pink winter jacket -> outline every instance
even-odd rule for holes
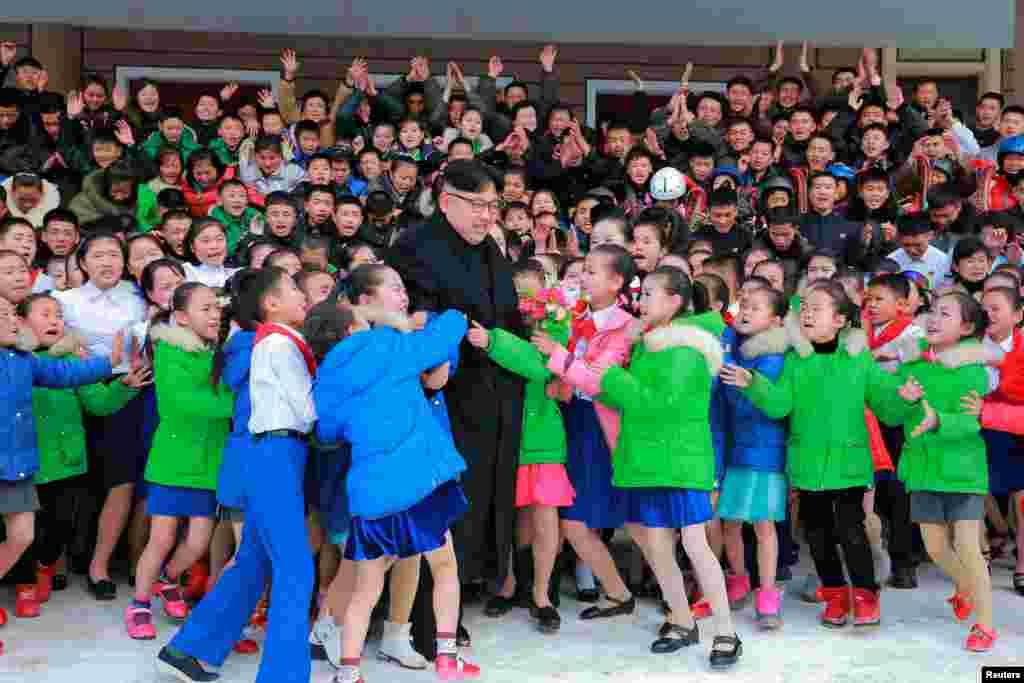
[[[628,362],[633,341],[629,328],[638,322],[632,315],[620,308],[616,308],[605,329],[598,331],[589,343],[582,359],[576,359],[563,347],[559,346],[550,357],[546,368],[560,377],[558,391],[559,398],[564,401],[569,399],[574,388],[592,396],[600,395],[600,382],[604,369],[613,365],[625,366]],[[620,427],[620,413],[614,409],[595,400],[596,412],[610,450],[615,451]]]

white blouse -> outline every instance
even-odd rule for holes
[[[109,357],[112,352],[114,337],[121,331],[131,335],[133,326],[147,319],[147,308],[144,298],[134,283],[122,281],[110,289],[101,290],[90,281],[78,288],[51,294],[61,303],[66,326],[81,336],[90,354],[99,357]],[[124,361],[114,369],[115,373],[129,372],[130,362],[126,351]],[[124,349],[128,349],[129,341],[126,336]]]
[[[212,288],[223,288],[230,277],[240,270],[240,268],[230,268],[222,266],[214,266],[206,264],[201,264],[197,266],[190,263],[184,263],[184,269],[187,282],[197,282]]]

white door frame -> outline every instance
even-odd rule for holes
[[[186,82],[227,84],[231,83],[264,85],[274,93],[275,100],[279,100],[279,72],[275,70],[262,71],[256,70],[239,70],[207,68],[154,67],[139,66],[117,66],[115,70],[115,83],[127,92],[130,81],[147,78],[157,82]]]
[[[597,124],[597,98],[599,94],[605,94],[628,95],[636,92],[635,83],[631,80],[593,79],[586,79],[586,122],[588,127],[595,128]],[[652,95],[673,95],[678,91],[680,84],[679,80],[669,81],[660,81],[644,80],[645,93]],[[691,82],[689,86],[691,94],[706,91],[711,91],[724,94],[726,87],[725,82]]]

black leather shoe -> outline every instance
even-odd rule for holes
[[[68,583],[68,578],[66,574],[55,574],[52,581],[52,591],[62,591],[67,589]]]
[[[713,639],[713,643],[710,658],[710,665],[714,668],[725,668],[734,665],[742,654],[742,643],[736,634],[732,636],[717,636]]]
[[[592,603],[597,603],[600,598],[600,592],[596,589],[588,589],[578,590],[576,598],[578,602],[591,604]]]
[[[539,630],[543,633],[552,634],[556,633],[560,630],[561,620],[559,612],[552,606],[539,607],[532,605],[530,609],[530,617],[537,620]]]
[[[596,605],[585,610],[580,615],[580,619],[585,620],[591,620],[609,618],[624,615],[629,615],[634,613],[636,606],[636,597],[631,595],[628,599],[622,601],[606,595],[605,599],[611,606],[606,606]]]
[[[699,631],[696,621],[690,630],[680,625],[665,622],[658,631],[659,638],[651,644],[651,653],[665,654],[674,652],[684,647],[699,643]]]
[[[469,632],[460,623],[457,628],[456,639],[456,643],[458,647],[466,648],[471,646],[471,638]]]
[[[95,582],[89,577],[87,577],[89,591],[97,601],[112,601],[116,599],[117,595],[116,585],[112,581],[105,579]]]
[[[507,598],[500,595],[495,595],[488,600],[484,609],[484,614],[489,617],[494,618],[502,617],[517,606],[515,596]]]
[[[916,572],[914,568],[893,568],[892,572],[886,583],[889,587],[897,589],[914,589],[918,587]]]

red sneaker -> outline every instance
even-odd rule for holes
[[[824,626],[832,628],[840,628],[846,625],[851,608],[849,587],[845,586],[834,588],[820,588],[821,593],[826,603],[826,607],[821,616],[821,622]]]
[[[187,580],[184,590],[184,597],[188,600],[195,602],[199,601],[206,593],[207,583],[210,577],[209,568],[205,562],[198,561],[189,568]]]
[[[999,637],[994,629],[987,629],[979,624],[974,624],[966,641],[966,649],[975,652],[988,652],[993,647],[995,640]]]
[[[8,618],[6,611],[0,606],[0,626],[6,625]]]
[[[435,666],[436,672],[441,679],[447,681],[453,681],[478,678],[481,672],[479,666],[467,662],[458,656],[448,655],[437,655],[435,662]]]
[[[854,623],[854,627],[863,627],[878,626],[880,623],[880,604],[878,592],[856,588],[853,591],[853,601]]]
[[[975,606],[969,594],[957,592],[954,595],[947,599],[947,603],[951,605],[956,620],[961,622],[967,619],[973,611]]]
[[[40,565],[38,566],[36,575],[37,595],[39,602],[44,603],[49,601],[52,586],[53,578],[57,572],[57,566],[55,562],[52,566]]]
[[[692,604],[691,605],[691,612],[695,620],[700,620],[708,618],[712,613],[712,609],[710,604],[705,598],[701,598]]]
[[[21,584],[16,587],[16,602],[15,613],[18,618],[34,618],[40,615],[41,609],[37,594],[37,589],[36,584]]]
[[[162,602],[164,611],[167,616],[173,619],[183,620],[188,616],[189,608],[182,595],[179,586],[173,583],[163,582],[159,580],[152,585],[152,594]]]
[[[238,654],[249,655],[255,654],[259,652],[259,645],[255,641],[248,639],[242,639],[233,645],[233,651]]]

